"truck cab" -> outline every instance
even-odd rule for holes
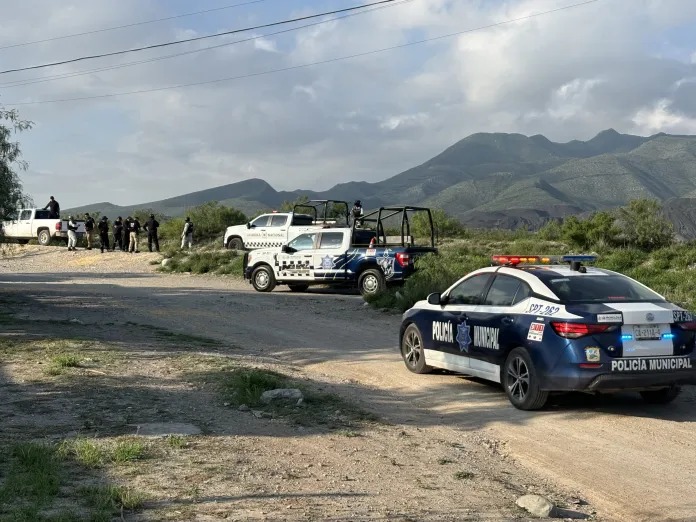
[[[343,226],[348,227],[348,206],[346,202],[335,200],[314,200],[295,205],[292,212],[274,212],[262,214],[244,225],[237,225],[228,227],[223,238],[223,247],[234,250],[252,250],[264,248],[279,248],[301,234],[313,230]],[[345,224],[343,224],[343,216],[345,216]]]

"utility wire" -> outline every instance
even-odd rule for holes
[[[30,85],[91,74],[134,66],[173,58],[197,53],[220,48],[287,33],[340,20],[370,13],[375,11],[398,6],[415,1],[416,0],[400,0],[391,4],[383,5],[357,12],[331,18],[283,30],[216,45],[158,57],[149,59],[123,63],[104,67],[45,77],[32,78],[0,84],[0,88],[4,89]]]
[[[9,45],[0,47],[0,50],[19,47],[65,39],[94,34],[111,31],[138,26],[166,21],[181,18],[210,13],[263,2],[268,0],[252,0],[241,3],[213,8],[200,11],[170,16],[168,17],[138,22],[131,23],[123,25],[93,30],[60,36],[39,40]]]
[[[150,45],[137,48],[87,56],[38,65],[0,71],[0,75],[15,72],[38,69],[82,61],[136,52],[169,46],[223,36],[265,28],[316,18],[323,16],[357,10],[372,6],[394,2],[396,0],[381,0],[371,3],[307,16],[239,29],[208,35]]]
[[[587,0],[587,1],[524,16],[474,28],[388,47],[360,53],[292,66],[236,76],[164,87],[138,90],[126,92],[81,97],[47,100],[29,102],[8,103],[4,106],[18,106],[68,102],[117,97],[138,94],[157,92],[168,90],[213,84],[266,75],[279,72],[294,70],[341,61],[354,58],[367,56],[429,42],[436,41],[517,22],[523,21],[538,17],[595,3],[600,0]]]

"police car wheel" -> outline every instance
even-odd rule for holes
[[[276,285],[275,277],[270,267],[264,265],[255,269],[252,274],[252,283],[255,289],[260,292],[269,292],[273,290]]]
[[[244,250],[244,246],[243,241],[239,238],[233,238],[228,241],[227,248],[231,250]]]
[[[426,364],[421,333],[415,325],[411,324],[406,329],[402,338],[401,345],[401,354],[407,368],[414,373],[421,374],[430,372],[432,368]]]
[[[645,401],[651,404],[666,404],[672,402],[681,392],[681,387],[675,385],[670,387],[657,390],[651,390],[641,391],[640,394]]]
[[[536,370],[527,351],[521,348],[516,348],[508,355],[503,368],[502,382],[510,402],[517,408],[523,410],[533,410],[542,408],[548,400],[548,392],[540,390]]]
[[[385,290],[386,284],[384,276],[380,270],[376,269],[368,269],[361,273],[358,280],[359,289],[362,295],[375,295]]]

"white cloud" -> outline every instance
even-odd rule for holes
[[[64,206],[108,199],[122,204],[158,199],[255,176],[263,178],[279,189],[308,188],[322,189],[353,179],[380,180],[420,163],[469,134],[482,131],[543,133],[553,140],[585,139],[608,127],[635,132],[692,132],[696,111],[696,63],[655,56],[650,41],[669,42],[672,29],[696,20],[696,4],[665,0],[605,1],[421,45],[342,61],[265,75],[261,73],[402,44],[408,41],[470,29],[567,5],[565,0],[503,0],[495,2],[440,0],[420,0],[300,31],[151,63],[0,91],[2,102],[68,98],[140,90],[254,74],[249,78],[166,91],[88,101],[20,107],[22,115],[37,122],[37,127],[22,140],[32,170],[24,176],[25,186],[41,201],[59,178],[66,191],[60,202]],[[336,5],[328,0],[305,0],[264,12],[253,6],[201,19],[194,17],[28,47],[0,50],[3,68],[160,42],[191,34],[200,35],[330,9]],[[73,0],[69,4],[24,0],[0,21],[0,45],[164,16],[166,4],[152,0],[103,3]],[[155,57],[249,37],[233,36],[155,51],[0,77],[0,83]]]

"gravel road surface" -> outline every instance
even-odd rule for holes
[[[678,400],[667,406],[645,405],[635,393],[600,398],[581,395],[559,397],[545,412],[524,412],[513,409],[499,387],[445,372],[428,375],[413,375],[406,370],[396,349],[400,316],[368,309],[359,296],[322,293],[295,294],[279,291],[268,294],[255,293],[247,283],[227,278],[155,274],[148,261],[159,258],[154,254],[105,254],[109,260],[87,251],[76,256],[66,252],[48,254],[37,247],[18,257],[0,260],[0,292],[31,301],[33,311],[60,319],[79,319],[87,324],[117,318],[218,339],[237,345],[248,353],[304,365],[307,370],[364,385],[365,394],[386,418],[415,425],[455,427],[468,432],[480,432],[503,442],[501,449],[528,468],[560,485],[579,491],[609,520],[696,520],[696,391],[689,386]]]

